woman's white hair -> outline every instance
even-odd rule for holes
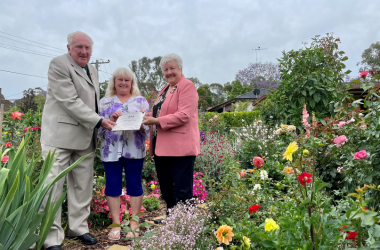
[[[168,54],[163,57],[162,58],[160,62],[160,66],[163,71],[164,66],[170,61],[174,60],[179,68],[180,69],[182,69],[183,65],[182,58],[176,54],[173,53],[169,54]]]
[[[67,41],[70,48],[71,50],[72,40],[73,42],[73,37],[77,34],[82,34],[86,36],[90,39],[91,43],[91,48],[93,45],[93,41],[91,37],[85,33],[81,31],[74,31],[76,32],[70,33],[67,37]]]
[[[115,71],[112,75],[109,81],[108,86],[106,92],[106,96],[111,97],[116,95],[117,94],[115,86],[115,79],[118,77],[126,77],[130,79],[131,81],[131,92],[132,96],[140,96],[140,91],[139,91],[135,77],[133,73],[130,69],[126,68],[119,68],[115,70]]]

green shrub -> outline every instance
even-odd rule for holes
[[[31,137],[28,133],[26,138],[22,140],[17,152],[13,149],[3,151],[2,146],[0,149],[0,156],[3,158],[8,153],[8,161],[2,164],[0,170],[0,249],[7,250],[27,249],[36,243],[36,250],[41,249],[53,223],[54,218],[57,211],[62,202],[66,192],[63,193],[59,200],[55,203],[51,202],[51,188],[57,181],[63,177],[87,156],[82,157],[72,165],[59,174],[56,178],[46,185],[44,184],[52,166],[55,160],[54,153],[48,154],[42,166],[36,186],[32,183],[31,178],[35,165],[41,158],[41,155],[36,159],[32,159],[27,163],[27,152],[26,148]],[[39,212],[42,203],[48,191],[50,194],[44,212]]]
[[[159,202],[158,198],[155,196],[149,196],[151,197],[144,198],[143,203],[144,208],[148,211],[151,212],[149,211],[157,210],[161,207],[159,206]]]
[[[242,127],[247,121],[248,123],[252,122],[260,117],[260,112],[258,111],[248,111],[246,112],[226,112],[222,113],[208,112],[205,113],[200,116],[200,119],[202,123],[209,123],[209,120],[214,118],[216,114],[220,120],[221,119],[227,126],[232,127]]]

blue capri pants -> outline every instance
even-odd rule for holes
[[[127,191],[127,195],[135,197],[141,196],[143,194],[142,181],[142,170],[143,166],[144,158],[138,159],[132,159],[120,157],[118,162],[103,162],[103,164],[105,171],[106,186],[104,195],[114,197],[122,195],[123,179],[122,172],[124,168],[126,183]]]

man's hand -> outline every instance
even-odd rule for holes
[[[116,122],[116,121],[120,115],[121,116],[122,116],[122,112],[121,111],[117,111],[113,113],[110,117],[110,119],[112,122]]]
[[[102,127],[106,129],[111,131],[112,129],[116,124],[115,122],[105,119],[103,119],[101,124],[101,128]]]

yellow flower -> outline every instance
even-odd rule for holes
[[[265,221],[266,223],[264,227],[266,232],[267,231],[277,230],[279,229],[279,225],[272,219],[266,219]]]
[[[17,131],[16,134],[19,134],[21,132]]]
[[[284,156],[283,159],[287,159],[291,161],[292,161],[292,155],[298,148],[298,146],[296,142],[295,141],[291,143],[290,143],[286,150],[286,152],[282,155]]]
[[[289,126],[287,125],[283,125],[285,124],[281,125],[281,128],[287,128]]]
[[[290,131],[295,131],[296,129],[297,128],[293,125],[290,125],[286,128]]]
[[[232,232],[232,227],[225,225],[223,225],[218,228],[216,237],[219,242],[224,244],[229,245],[229,242],[232,241],[232,237],[235,235]]]
[[[157,187],[153,184],[150,186],[151,190],[155,190],[155,187]]]
[[[251,245],[250,239],[244,236],[243,237],[244,247],[245,249],[249,249],[250,247],[250,243]]]
[[[277,183],[276,186],[279,187],[280,187],[280,183]]]
[[[2,133],[6,134],[9,132],[5,131]]]
[[[308,155],[309,153],[310,152],[306,149],[304,150],[303,151],[303,155]]]

